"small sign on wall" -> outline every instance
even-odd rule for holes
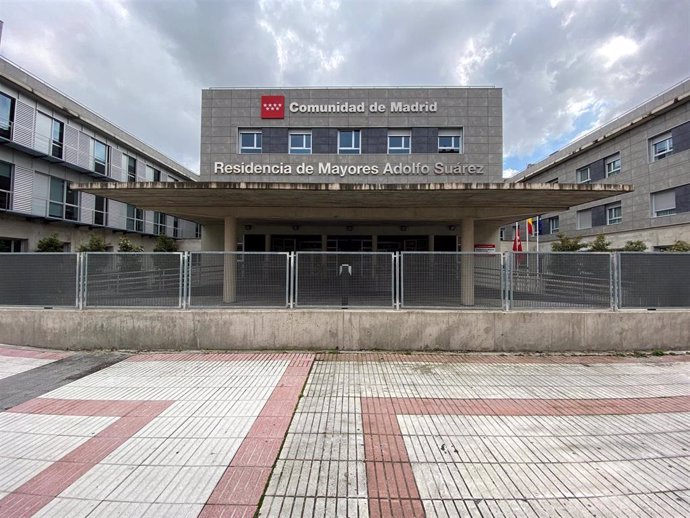
[[[495,253],[496,251],[496,245],[494,244],[476,244],[475,243],[474,248],[475,253]]]

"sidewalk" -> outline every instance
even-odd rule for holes
[[[690,516],[690,355],[641,358],[601,356],[523,356],[424,354],[241,354],[163,353],[135,355],[0,413],[0,517],[158,516],[163,517],[341,516]],[[57,354],[23,348],[0,347],[0,364],[11,358],[58,362]],[[30,369],[3,380],[20,383]]]

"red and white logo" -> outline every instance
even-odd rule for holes
[[[285,96],[261,96],[261,119],[284,119],[285,100]]]

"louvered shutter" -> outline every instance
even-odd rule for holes
[[[64,131],[64,143],[65,153],[64,157],[67,163],[78,164],[79,154],[79,131],[75,128],[65,124]]]
[[[111,227],[125,230],[127,225],[126,217],[127,213],[127,204],[113,200],[108,200],[108,225]]]
[[[32,206],[33,184],[34,172],[30,169],[15,165],[14,172],[12,203],[12,210],[19,212],[30,214],[32,211]]]
[[[115,180],[119,182],[126,181],[125,173],[127,172],[122,169],[123,159],[123,155],[121,151],[117,149],[111,147],[110,154],[111,161],[110,166],[111,177]]]
[[[81,193],[81,215],[80,221],[89,224],[93,224],[94,220],[95,204],[95,195],[87,193]]]
[[[149,234],[153,234],[153,212],[151,211],[144,211],[144,232]]]
[[[34,174],[32,189],[32,205],[31,214],[46,217],[48,204],[50,183],[50,176],[38,173]]]
[[[78,160],[77,165],[84,168],[88,170],[93,170],[90,154],[91,154],[91,137],[82,132],[79,132],[78,147]]]
[[[13,136],[13,141],[21,145],[32,148],[34,143],[35,109],[31,106],[18,100],[17,99],[15,106],[15,116]]]

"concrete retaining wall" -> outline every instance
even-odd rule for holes
[[[620,351],[664,349],[684,350],[690,348],[690,311],[628,311],[620,312],[564,311],[503,312],[499,311],[285,310],[109,310],[15,309],[0,309],[0,343],[64,349],[86,349],[173,350],[196,349],[249,350],[421,350],[517,352]]]

